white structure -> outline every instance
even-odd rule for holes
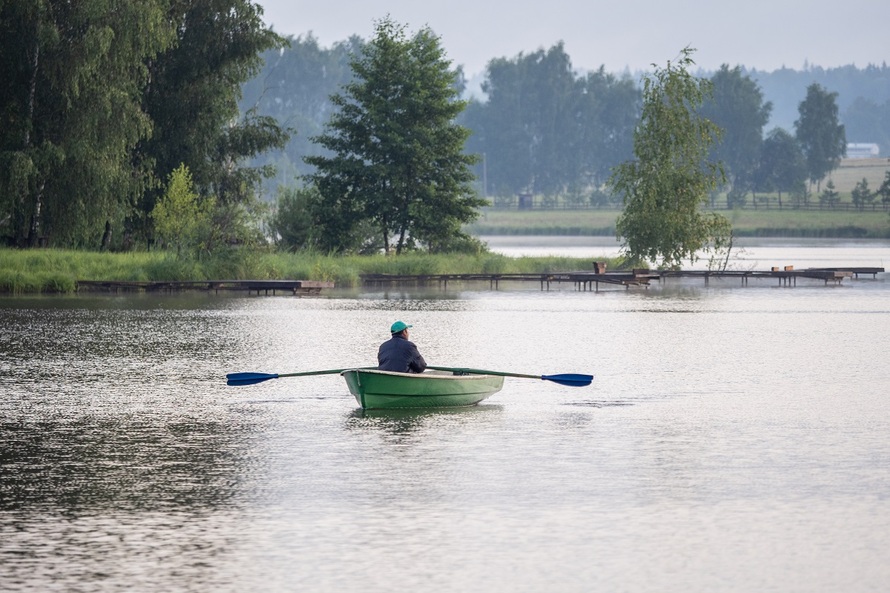
[[[851,159],[862,158],[877,158],[880,152],[878,143],[848,143],[846,147],[846,157]]]

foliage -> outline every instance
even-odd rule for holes
[[[882,153],[887,156],[890,146],[890,99],[886,99],[883,103],[865,98],[861,96],[857,96],[850,106],[844,111],[842,119],[844,125],[846,138],[853,142],[872,142],[878,144]]]
[[[853,204],[857,206],[861,210],[875,199],[876,194],[869,189],[867,179],[863,178],[852,191],[852,198]]]
[[[97,247],[106,225],[121,221],[145,184],[144,170],[132,167],[132,152],[137,143],[151,133],[151,121],[140,108],[140,94],[148,80],[147,63],[169,47],[174,37],[165,22],[166,9],[161,0],[113,4],[107,0],[62,1],[58,0],[10,0],[0,3],[0,141],[0,225],[9,242],[24,246],[46,242]]]
[[[370,222],[376,233],[376,244],[399,253],[409,248],[424,247],[433,252],[450,250],[453,240],[462,236],[461,225],[477,217],[476,208],[487,203],[474,195],[471,185],[473,177],[470,167],[477,159],[462,152],[469,131],[453,122],[466,105],[457,98],[456,73],[450,70],[439,40],[427,27],[408,38],[404,27],[387,18],[377,23],[375,38],[364,46],[363,53],[350,63],[356,78],[331,98],[337,109],[323,134],[314,139],[333,156],[311,156],[304,159],[317,170],[306,178],[318,189],[319,201],[313,207],[313,224],[319,231],[317,247],[336,251],[354,251],[367,241],[367,234],[361,231],[361,223]]]
[[[501,196],[523,193],[553,195],[569,192],[579,194],[601,186],[612,167],[632,155],[632,135],[639,113],[639,92],[629,78],[618,79],[601,69],[577,77],[561,42],[546,51],[542,49],[530,54],[520,54],[512,59],[500,58],[489,61],[482,89],[487,95],[487,101],[472,100],[463,120],[474,132],[468,144],[472,151],[485,155],[484,170],[477,169],[477,175],[486,179],[485,192]]]
[[[191,171],[196,189],[203,195],[215,195],[221,205],[248,204],[254,198],[262,178],[273,173],[269,168],[250,168],[243,163],[245,159],[270,148],[283,146],[288,136],[272,117],[249,110],[239,117],[240,85],[254,76],[262,65],[261,52],[284,46],[285,41],[262,23],[262,9],[249,0],[163,0],[170,4],[169,17],[177,38],[174,45],[149,63],[151,83],[142,95],[143,108],[153,122],[153,134],[138,146],[139,161],[148,164],[159,178],[164,178],[183,162]],[[150,213],[161,192],[146,191],[139,203],[140,215]],[[134,216],[132,224],[146,233],[150,233],[139,216]]]
[[[890,205],[890,171],[885,172],[885,177],[880,187],[876,191],[877,195],[881,196],[881,200],[885,207]]]
[[[184,163],[170,174],[165,193],[155,206],[151,214],[159,240],[164,244],[175,247],[179,254],[183,249],[190,250],[206,249],[212,230],[211,216],[215,200],[211,198],[203,198],[194,191],[192,175]]]
[[[312,187],[304,188],[280,188],[275,211],[270,222],[270,230],[277,245],[288,251],[294,251],[310,247],[312,243],[312,206],[320,200],[317,189]]]
[[[730,184],[730,207],[743,204],[746,194],[752,189],[762,147],[763,129],[769,120],[772,104],[764,101],[762,91],[750,77],[742,74],[741,68],[737,66],[730,70],[725,63],[711,79],[714,94],[703,102],[701,114],[712,121],[723,130],[721,141],[714,146],[710,158],[724,163]]]
[[[883,156],[888,156],[890,141],[885,143],[880,139],[890,137],[890,100],[890,65],[883,63],[858,67],[853,64],[829,68],[823,68],[816,65],[806,65],[801,69],[782,68],[769,72],[750,69],[745,72],[763,89],[764,95],[773,105],[770,128],[779,127],[793,131],[793,123],[799,116],[799,103],[807,95],[807,87],[815,83],[838,92],[837,101],[848,140],[852,142],[876,142],[880,144]]]
[[[241,83],[252,76],[259,64],[258,52],[280,45],[283,40],[263,26],[260,7],[248,0],[142,0],[134,3],[109,0],[6,0],[0,3],[0,168],[0,232],[8,243],[24,246],[42,243],[91,248],[132,246],[134,229],[150,240],[150,213],[163,191],[162,181],[182,162],[192,171],[199,194],[219,196],[224,204],[247,203],[264,171],[244,167],[241,161],[259,151],[282,144],[286,136],[273,119],[250,112],[239,118],[236,101]]]
[[[669,61],[665,68],[656,68],[653,74],[644,80],[642,118],[634,136],[635,161],[629,161],[617,166],[609,184],[624,198],[624,210],[616,222],[618,238],[623,238],[623,248],[629,260],[634,262],[649,260],[669,268],[679,267],[683,259],[697,259],[699,251],[716,251],[724,248],[730,235],[728,221],[719,214],[702,212],[700,207],[707,202],[708,194],[724,180],[721,165],[706,161],[708,153],[719,132],[715,124],[699,115],[698,109],[711,88],[710,81],[693,77],[688,70],[694,63],[691,56],[694,50],[686,47],[675,65]]]
[[[846,153],[846,137],[844,127],[838,120],[838,108],[836,104],[837,93],[831,93],[822,88],[817,82],[808,87],[806,98],[799,105],[800,118],[795,122],[796,135],[806,159],[807,172],[811,183],[817,184],[817,191],[822,179],[839,165],[841,157]]]
[[[760,164],[755,182],[755,186],[758,190],[766,192],[778,192],[780,207],[783,192],[792,193],[799,193],[805,191],[805,186],[807,173],[805,159],[799,143],[796,138],[783,129],[775,128],[768,136],[764,142]]]
[[[354,78],[349,64],[351,57],[360,54],[364,41],[355,36],[326,48],[320,47],[317,39],[311,33],[305,36],[289,37],[285,48],[268,50],[262,54],[264,65],[262,71],[243,86],[243,97],[240,102],[242,112],[254,111],[270,117],[292,129],[291,137],[281,151],[270,151],[258,157],[254,162],[255,166],[274,165],[278,181],[295,179],[312,171],[303,161],[303,156],[328,154],[310,139],[321,134],[334,109],[329,97]]]
[[[467,142],[467,151],[485,156],[474,168],[480,192],[500,203],[516,202],[518,193],[533,193],[536,201],[554,196],[612,206],[616,198],[597,190],[613,166],[632,157],[632,133],[639,115],[639,91],[629,73],[610,75],[602,69],[584,74],[571,70],[571,58],[558,46],[489,62],[508,67],[486,68],[485,93],[471,89],[469,106],[457,121],[473,131]],[[275,164],[279,175],[267,185],[287,184],[310,168],[301,161],[303,155],[329,154],[308,139],[320,134],[334,107],[327,97],[353,77],[348,62],[350,53],[358,54],[363,41],[355,36],[326,48],[310,35],[290,39],[290,48],[264,52],[265,65],[260,74],[245,85],[242,111],[253,109],[297,129],[283,152],[271,151],[254,164]],[[890,144],[881,140],[890,134],[888,65],[862,67],[848,66],[826,69],[811,65],[800,71],[786,68],[768,72],[742,68],[738,78],[730,67],[728,83],[742,81],[738,89],[744,94],[754,86],[773,107],[768,128],[782,127],[791,131],[808,85],[814,82],[839,92],[837,99],[848,140],[879,143],[885,154]],[[529,189],[531,175],[526,163],[529,153],[527,138],[533,138],[538,163],[553,162],[555,169],[533,173],[533,179],[553,183],[557,190]],[[726,155],[713,155],[725,163],[735,206],[749,199],[752,187],[744,187],[735,176],[738,169]],[[733,124],[709,113],[705,116],[725,129],[724,140],[714,150],[730,150]],[[750,103],[730,98],[727,114]],[[705,73],[715,84],[714,99],[719,102],[718,72]],[[571,77],[575,82],[570,86],[560,82]],[[552,149],[556,158],[542,156]],[[556,115],[558,109],[567,110],[567,115]],[[276,189],[265,192],[274,197]]]
[[[832,207],[836,206],[840,201],[840,196],[838,190],[837,192],[833,180],[829,180],[825,188],[820,196],[820,202]]]
[[[53,249],[37,250],[0,249],[0,292],[73,292],[77,280],[87,279],[101,281],[189,281],[231,279],[301,279],[334,281],[339,289],[359,286],[361,274],[468,274],[491,273],[550,273],[590,269],[589,259],[558,257],[530,258],[510,258],[489,252],[468,254],[434,254],[411,252],[397,258],[378,255],[333,256],[311,251],[266,253],[255,251],[226,251],[199,258],[194,256],[175,257],[164,252],[119,253],[79,252]],[[610,269],[618,268],[619,261],[607,258],[597,258],[607,262]]]

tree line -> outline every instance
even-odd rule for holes
[[[76,247],[123,247],[157,241],[153,211],[166,193],[174,172],[184,166],[189,186],[200,198],[214,231],[203,238],[221,243],[246,240],[253,232],[250,213],[258,207],[257,187],[268,170],[247,165],[245,160],[271,147],[283,147],[288,134],[274,118],[252,111],[239,111],[240,86],[262,70],[262,53],[284,47],[286,41],[265,27],[260,7],[246,0],[141,0],[135,3],[112,0],[5,0],[0,3],[0,161],[0,235],[7,244],[22,246],[45,244]]]
[[[110,0],[4,0],[0,5],[0,75],[9,83],[0,88],[0,236],[11,245],[128,248],[140,244],[213,251],[221,246],[265,241],[271,234],[285,247],[341,251],[478,249],[479,245],[461,231],[490,194],[496,200],[534,194],[615,205],[627,199],[628,191],[616,192],[613,173],[638,157],[639,131],[646,121],[647,95],[629,76],[576,72],[562,45],[488,62],[483,98],[464,99],[464,73],[447,60],[438,38],[428,27],[412,34],[388,18],[378,22],[373,40],[354,38],[325,50],[312,37],[283,39],[263,26],[261,8],[246,0],[147,0],[123,4]],[[755,81],[741,69],[724,66],[708,80],[707,93],[693,94],[696,114],[715,125],[708,158],[722,163],[715,189],[726,190],[737,204],[759,190],[808,196],[807,180],[816,186],[843,154],[844,130],[838,119],[837,95],[814,82],[800,105],[794,133],[779,129],[763,134],[772,107]],[[280,191],[273,217],[259,198],[260,183],[277,169]],[[668,68],[664,84],[684,79],[686,63],[678,74]],[[857,200],[871,194],[861,187]]]
[[[466,151],[481,158],[474,168],[477,191],[497,203],[515,205],[522,195],[558,196],[572,203],[616,207],[619,199],[604,191],[603,182],[615,166],[631,157],[633,132],[641,114],[641,88],[628,72],[620,76],[600,70],[578,73],[561,43],[549,48],[490,61],[484,71],[483,98],[472,97],[457,121],[471,130]],[[799,201],[821,198],[820,182],[844,154],[847,134],[846,117],[855,127],[858,139],[887,136],[890,148],[890,99],[883,105],[864,97],[852,102],[841,115],[839,94],[822,83],[838,81],[849,94],[867,85],[863,93],[871,97],[890,71],[885,67],[845,68],[829,71],[813,68],[801,73],[784,71],[770,74],[725,65],[713,73],[698,73],[713,83],[713,95],[702,102],[701,111],[724,131],[721,139],[712,147],[712,156],[726,163],[727,181],[719,190],[728,192],[731,207],[744,204],[764,192]],[[290,173],[276,180],[285,183],[312,170],[302,157],[323,153],[323,147],[308,141],[324,124],[332,107],[326,96],[348,82],[353,74],[344,66],[345,56],[361,47],[362,41],[356,38],[324,50],[312,36],[291,38],[289,49],[267,54],[264,72],[246,85],[244,105],[288,122],[298,121],[296,135],[283,152],[272,152],[262,160]],[[768,128],[775,107],[757,81],[764,80],[772,89],[797,85],[807,74],[820,82],[810,82],[795,104],[796,117],[789,127]],[[458,66],[456,88],[464,92],[466,83]],[[296,96],[309,98],[304,110]]]
[[[890,156],[890,66],[884,64],[859,67],[852,65],[830,68],[806,64],[802,69],[781,68],[770,72],[753,69],[742,68],[742,72],[753,79],[773,106],[768,129],[779,128],[793,131],[793,123],[797,119],[799,104],[809,86],[815,83],[838,94],[837,101],[841,121],[844,125],[849,142],[864,143],[878,143],[884,156]]]

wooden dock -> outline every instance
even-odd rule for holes
[[[885,268],[859,267],[837,268],[811,268],[795,270],[790,265],[781,270],[774,268],[767,271],[653,271],[642,269],[612,272],[598,271],[590,272],[584,271],[557,273],[525,274],[431,274],[409,275],[369,274],[360,276],[364,285],[379,286],[398,284],[413,284],[422,285],[437,284],[446,290],[449,282],[487,282],[492,290],[497,290],[502,282],[531,282],[538,283],[542,291],[550,290],[552,284],[572,283],[579,291],[598,291],[600,284],[623,286],[628,289],[632,287],[648,287],[652,280],[663,281],[668,278],[699,278],[707,285],[711,279],[738,279],[741,285],[747,285],[750,279],[775,279],[779,285],[795,286],[799,278],[822,280],[826,285],[830,283],[839,284],[846,278],[857,278],[861,275],[871,275],[874,279]]]
[[[551,284],[573,283],[581,290],[589,290],[591,286],[597,287],[599,283],[627,286],[647,285],[651,279],[658,279],[659,275],[637,270],[629,272],[613,272],[601,274],[590,272],[547,273],[541,274],[530,273],[508,274],[431,274],[409,275],[372,274],[360,275],[364,285],[427,284],[437,283],[445,290],[449,282],[488,282],[491,289],[497,290],[502,282],[532,282],[539,283],[541,290],[550,290]]]
[[[245,291],[249,294],[253,293],[269,295],[275,295],[281,293],[300,296],[317,295],[324,289],[334,288],[334,282],[299,280],[222,280],[200,281],[94,281],[78,280],[77,285],[77,291],[110,292],[163,292],[204,291],[218,293],[222,291]]]

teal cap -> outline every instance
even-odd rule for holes
[[[406,324],[402,321],[396,321],[391,327],[391,333],[396,334],[394,333],[399,333],[408,328],[414,327],[411,325]]]

